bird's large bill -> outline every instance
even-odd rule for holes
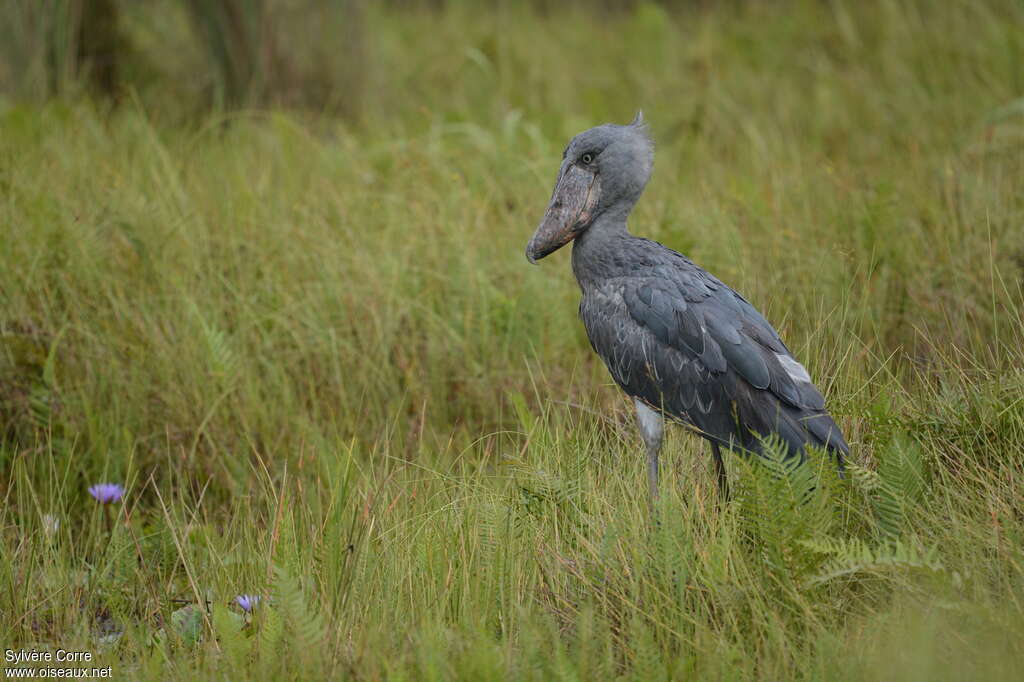
[[[560,175],[545,215],[527,246],[526,255],[529,261],[533,263],[562,247],[574,238],[589,224],[600,194],[600,183],[595,173],[574,164],[567,164]]]

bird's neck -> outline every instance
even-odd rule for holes
[[[631,238],[626,221],[632,204],[619,211],[614,206],[598,215],[589,227],[574,241],[572,256],[573,269],[579,284],[583,287],[605,274],[610,272],[616,255],[620,250],[623,240]]]
[[[629,236],[630,231],[626,224],[626,219],[630,213],[628,208],[624,211],[615,211],[613,207],[595,218],[591,224],[577,240],[577,244],[584,242],[593,243],[595,246],[615,239]]]

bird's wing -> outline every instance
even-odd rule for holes
[[[778,433],[796,452],[807,442],[846,448],[837,426],[824,411],[824,401],[804,368],[792,356],[770,324],[745,299],[685,259],[681,267],[655,266],[645,273],[609,279],[585,296],[580,309],[593,347],[604,360],[616,381],[629,393],[699,428],[706,437],[756,450],[755,434]]]

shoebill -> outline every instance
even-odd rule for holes
[[[525,251],[532,264],[572,241],[572,269],[582,292],[579,312],[594,350],[602,358],[615,382],[633,399],[646,451],[649,487],[652,503],[658,494],[658,463],[666,418],[690,429],[710,442],[719,488],[725,497],[729,491],[721,449],[747,454],[761,454],[767,436],[777,435],[789,456],[805,459],[807,445],[819,447],[834,455],[841,475],[848,446],[805,367],[795,358],[773,327],[747,300],[685,256],[658,243],[629,233],[626,222],[652,174],[653,146],[641,114],[629,125],[605,124],[580,133],[566,146],[549,206]]]

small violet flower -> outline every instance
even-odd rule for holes
[[[109,504],[121,501],[125,491],[124,487],[120,484],[108,483],[101,483],[89,487],[88,490],[91,496],[95,498],[100,504]]]
[[[251,613],[255,607],[259,604],[261,598],[257,595],[252,595],[244,594],[236,597],[234,601],[247,613]]]

